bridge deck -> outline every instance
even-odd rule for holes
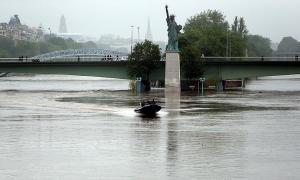
[[[106,77],[128,79],[127,72],[127,61],[79,61],[81,62],[71,61],[66,62],[62,61],[27,62],[21,61],[0,61],[0,72],[32,73],[41,74],[65,74],[74,75],[91,76]],[[254,77],[278,75],[300,74],[300,61],[290,60],[273,61],[267,60],[246,60],[242,61],[236,60],[208,59],[204,61],[205,76],[208,78],[221,79],[234,79],[239,78]],[[151,79],[156,80],[164,80],[165,62],[163,61],[158,61],[158,68],[154,70],[151,76]]]

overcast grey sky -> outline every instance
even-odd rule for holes
[[[231,24],[235,16],[241,16],[245,18],[248,29],[251,34],[259,34],[268,37],[275,42],[279,42],[283,36],[292,36],[300,41],[300,0],[0,0],[0,22],[7,22],[13,14],[19,14],[22,23],[36,27],[41,23],[46,27],[50,27],[54,32],[58,31],[59,20],[61,15],[65,15],[69,32],[74,33],[79,33],[99,37],[103,34],[115,34],[124,37],[130,37],[130,26],[133,25],[136,27],[140,25],[141,37],[145,36],[147,25],[147,20],[150,16],[151,23],[151,27],[154,40],[166,40],[167,38],[164,6],[168,3],[170,13],[175,13],[178,23],[184,25],[186,21],[186,19],[202,11],[209,9],[215,9],[219,10],[225,14]],[[137,36],[137,32],[135,28],[135,36]]]

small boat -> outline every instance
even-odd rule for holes
[[[144,103],[146,102],[141,102],[141,107],[135,109],[134,111],[138,113],[140,113],[146,115],[153,115],[160,111],[161,110],[161,106],[157,105],[154,101],[154,100],[151,102]]]

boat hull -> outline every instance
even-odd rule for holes
[[[146,105],[142,107],[135,109],[135,112],[143,114],[154,114],[160,111],[161,110],[161,106],[154,104],[156,105]]]

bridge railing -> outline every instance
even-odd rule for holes
[[[44,58],[38,59],[42,62],[62,62],[84,62],[101,61],[123,61],[127,60],[127,57],[109,57],[87,56],[73,56],[71,57],[60,57]]]
[[[126,56],[96,56],[67,56],[65,57],[58,57],[36,58],[29,58],[25,57],[13,58],[0,58],[0,63],[12,62],[16,63],[37,62],[89,62],[110,61],[127,61],[128,57]],[[261,56],[263,57],[202,57],[200,58],[204,61],[208,61],[212,62],[213,61],[235,61],[233,62],[240,61],[251,61],[255,62],[264,61],[298,61],[299,57],[298,56],[292,57],[265,57]],[[164,61],[164,59],[161,60]]]
[[[0,58],[0,62],[20,62],[19,59],[20,58]]]
[[[105,61],[126,61],[127,59],[127,57],[110,57],[112,56],[107,57],[103,56],[104,57],[92,56],[72,56],[68,57],[62,57],[36,58],[28,58],[24,57],[14,58],[0,58],[0,62],[4,62],[2,63],[9,62],[19,63],[32,62],[86,62]]]
[[[207,61],[298,61],[299,59],[299,57],[298,56],[292,57],[266,57],[263,56],[259,57],[201,57],[202,60]]]
[[[121,52],[110,50],[95,48],[85,48],[81,49],[69,49],[51,52],[43,54],[38,55],[31,58],[40,59],[58,58],[65,57],[69,57],[86,56],[105,57],[112,57],[114,58],[128,56],[128,53]]]

